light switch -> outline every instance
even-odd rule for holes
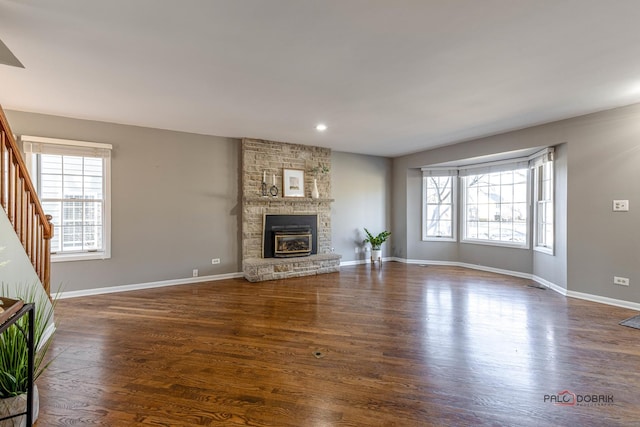
[[[629,200],[614,200],[613,203],[613,211],[629,211]]]

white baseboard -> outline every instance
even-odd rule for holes
[[[583,293],[574,291],[566,291],[566,296],[570,297],[599,303],[640,311],[640,304],[632,302],[621,300],[590,294]]]
[[[463,263],[459,263],[459,266],[467,268],[472,269],[489,272],[506,275],[533,280],[533,275],[528,273],[524,273],[516,271],[502,269],[491,267],[474,264]]]
[[[366,264],[370,264],[371,262],[370,258],[367,258],[362,260],[344,261],[340,263],[340,266],[349,266]],[[391,261],[395,261],[396,259],[392,257],[383,257],[382,260],[384,262]]]
[[[406,259],[398,258],[394,258],[394,261],[410,264],[427,265],[434,265],[447,266],[460,267],[483,271],[491,272],[501,274],[529,279],[532,279],[532,275],[515,271],[501,269],[485,266],[452,261],[428,260]]]
[[[407,263],[407,264],[430,265],[455,266],[461,266],[459,262],[446,261],[432,260],[406,259],[395,257],[392,259],[397,262]]]
[[[551,282],[545,279],[535,275],[531,275],[531,280],[532,280],[543,286],[556,292],[564,296],[567,296],[567,291],[566,289]]]
[[[340,264],[341,268],[343,266],[350,266],[359,265],[367,263],[367,260],[354,260],[352,261],[341,261]]]
[[[533,274],[495,268],[473,264],[463,263],[459,262],[404,259],[395,257],[391,260],[411,264],[455,266],[491,272],[532,280],[564,296],[630,309],[640,311],[640,303],[636,303],[617,299],[573,291],[568,290],[562,287]]]
[[[407,259],[395,257],[384,257],[383,262],[394,261],[409,264],[454,266],[484,271],[532,280],[564,296],[610,305],[640,311],[640,303],[637,303],[568,290],[533,274],[514,271],[473,264],[449,261],[427,260]],[[144,283],[66,292],[61,292],[57,297],[61,299],[129,291],[198,283],[244,277],[242,272],[223,274]],[[340,263],[340,266],[351,266],[371,263],[369,258],[364,260],[346,261]],[[53,333],[55,326],[51,325],[54,329],[46,333]]]
[[[236,273],[231,273],[216,275],[193,277],[187,278],[144,283],[109,287],[98,288],[76,291],[62,292],[58,295],[60,299],[72,298],[76,297],[96,295],[146,289],[164,287],[168,286],[183,285],[213,281],[217,281],[227,279],[243,277],[243,273],[240,272]]]

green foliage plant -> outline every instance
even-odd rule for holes
[[[26,333],[28,329],[28,316],[24,316],[0,335],[0,398],[5,398],[22,394],[27,392],[28,380],[28,348],[26,340],[20,328]],[[31,302],[35,303],[34,322],[34,381],[45,371],[52,361],[45,362],[45,357],[52,341],[53,333],[45,336],[48,326],[53,323],[53,316],[57,298],[50,302],[45,292],[37,293],[39,282],[25,289],[20,289],[17,296],[10,296],[22,300],[26,303]],[[4,296],[10,294],[8,286],[3,283],[0,287],[0,293]]]
[[[364,228],[367,238],[362,243],[370,243],[372,250],[380,250],[382,244],[387,240],[391,233],[385,230],[378,234],[379,235],[374,236],[365,228]]]

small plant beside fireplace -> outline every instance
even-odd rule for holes
[[[391,233],[385,230],[375,236],[368,231],[365,227],[364,229],[367,236],[362,243],[370,243],[371,247],[371,258],[372,262],[383,260],[381,256],[382,255],[381,246],[387,240]]]
[[[387,240],[391,233],[385,230],[374,237],[366,228],[364,228],[367,238],[362,243],[371,243],[371,250],[380,250],[383,243]]]

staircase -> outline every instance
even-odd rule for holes
[[[53,226],[50,215],[45,215],[38,197],[3,110],[0,105],[0,204],[5,211],[46,292],[50,296],[50,240],[53,236]]]

